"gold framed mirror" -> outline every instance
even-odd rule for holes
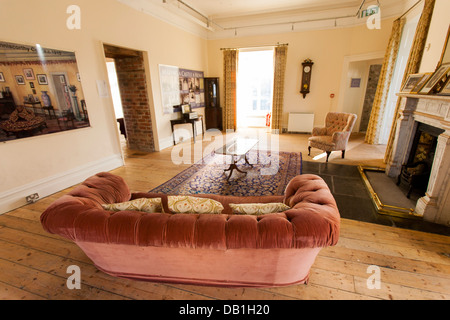
[[[439,63],[437,67],[438,68],[443,64],[450,63],[450,55],[449,40],[450,30],[450,26],[449,26],[445,42],[444,43],[443,49]]]

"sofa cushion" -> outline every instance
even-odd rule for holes
[[[107,210],[116,211],[132,210],[133,211],[141,211],[149,213],[159,213],[163,212],[161,201],[161,198],[139,198],[134,200],[118,203],[106,204],[102,204],[102,207]]]
[[[222,204],[215,200],[207,198],[203,198],[190,196],[168,196],[168,206],[170,211],[174,213],[200,213],[220,214],[224,208]]]
[[[241,214],[260,215],[272,213],[282,212],[291,208],[283,203],[245,203],[233,204],[231,203],[229,204],[232,209],[234,214]]]

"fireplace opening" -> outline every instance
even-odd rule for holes
[[[416,131],[413,140],[407,163],[403,165],[397,180],[397,185],[405,184],[408,188],[407,195],[408,199],[412,192],[417,192],[422,197],[425,193],[427,188],[436,149],[438,137],[445,131],[441,129],[422,123],[418,123]]]

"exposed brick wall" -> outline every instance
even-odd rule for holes
[[[127,134],[128,147],[132,149],[147,152],[151,152],[155,151],[154,139],[153,135],[150,108],[147,91],[144,63],[141,52],[138,57],[115,57],[116,70],[117,74],[121,97],[123,109],[125,126]]]

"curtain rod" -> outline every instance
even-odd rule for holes
[[[220,50],[235,50],[247,48],[267,47],[287,46],[288,46],[288,43],[278,43],[274,45],[262,45],[246,46],[242,47],[228,48],[220,48]]]
[[[400,19],[404,17],[406,15],[422,1],[423,0],[418,0],[415,4],[410,7],[406,12],[401,15],[398,19]]]

